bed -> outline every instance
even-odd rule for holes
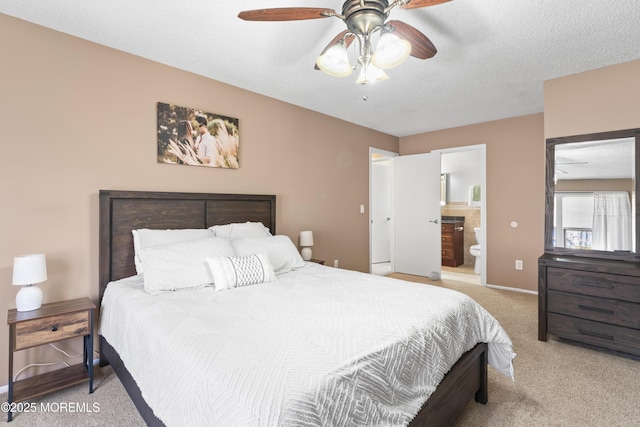
[[[103,317],[107,317],[115,322],[121,317],[127,318],[125,326],[120,326],[123,335],[128,331],[134,333],[137,329],[135,323],[161,323],[163,316],[142,318],[127,313],[113,302],[102,306],[104,293],[111,286],[109,295],[115,295],[109,301],[121,300],[127,302],[138,299],[148,306],[143,309],[133,309],[138,316],[140,312],[151,313],[155,310],[180,311],[171,305],[163,306],[155,303],[171,299],[143,294],[140,275],[136,275],[132,230],[143,229],[206,229],[213,226],[234,223],[254,222],[262,224],[276,237],[276,198],[272,195],[254,195],[117,191],[102,190],[100,194],[99,265],[99,293],[101,305],[101,329]],[[489,348],[499,346],[499,352],[493,351],[493,366],[500,365],[503,373],[512,376],[512,360],[511,343],[499,325],[490,331],[491,339],[500,342],[474,342],[470,349],[465,349],[438,383],[436,389],[429,391],[428,399],[421,401],[416,414],[405,423],[401,420],[399,424],[439,426],[452,424],[472,397],[479,403],[487,403],[487,364],[491,356]],[[238,299],[252,309],[251,313],[262,313],[261,301],[264,306],[270,305],[264,301],[284,301],[290,297],[292,307],[300,307],[310,301],[329,301],[325,305],[335,305],[334,293],[345,300],[349,298],[346,294],[351,293],[363,297],[361,305],[370,305],[365,298],[375,299],[389,288],[388,279],[355,272],[349,272],[305,262],[305,267],[279,276],[275,282],[216,294],[224,295],[229,304]],[[120,334],[111,333],[110,340],[100,334],[100,366],[110,364],[121,381],[147,424],[155,426],[181,424],[166,416],[157,417],[155,413],[161,413],[163,408],[158,408],[158,398],[153,396],[149,389],[162,388],[164,371],[169,372],[174,367],[164,369],[156,367],[154,379],[145,379],[140,371],[145,364],[141,362],[133,363],[130,349],[125,350]],[[310,403],[301,399],[293,410],[286,401],[260,403],[260,408],[252,408],[247,412],[263,410],[261,406],[277,406],[276,411],[279,415],[271,421],[265,421],[265,425],[291,425],[318,424],[319,416],[306,406]],[[181,407],[182,412],[201,413],[202,407],[227,408],[228,402],[219,403],[222,397],[205,398],[202,390],[212,390],[211,383],[196,381],[193,387],[181,389],[177,386],[175,395],[168,394],[164,399],[178,399],[187,395],[190,401],[199,402],[196,408]],[[291,383],[283,385],[267,377],[264,382],[236,392],[251,394],[256,390],[261,390],[260,395],[277,394],[280,387],[291,387]],[[322,379],[322,393],[314,389],[315,399],[329,401],[328,406],[332,412],[334,406],[340,406],[340,399],[325,388],[326,381]],[[406,289],[407,293],[441,292],[437,288],[397,281],[398,289]],[[149,336],[155,332],[137,332],[143,335],[128,337],[141,345],[148,355],[169,353],[161,348],[153,348],[153,342],[146,347],[142,346],[145,336]],[[259,342],[261,335],[268,335],[273,326],[269,325],[272,315],[268,317],[239,327],[239,331],[252,325],[264,325],[265,331],[256,330],[258,336],[251,339]],[[214,292],[200,289],[195,291],[175,292],[190,296],[192,304],[214,297]],[[374,339],[368,340],[377,343],[385,339],[383,325],[364,334],[358,346],[367,346],[366,334],[381,334]],[[300,335],[305,330],[286,328],[295,338],[294,343],[314,339]],[[359,411],[377,411],[370,398],[365,396]],[[358,359],[357,367],[346,373],[347,379],[360,374],[360,361],[370,359],[368,354]],[[199,359],[194,370],[205,377],[209,360],[204,361]],[[324,336],[310,328],[308,336],[317,336],[316,348],[322,348]],[[237,309],[233,308],[226,317],[240,325],[244,319],[236,315]],[[348,286],[337,286],[343,273],[356,283]],[[359,393],[359,389],[346,380],[345,393]],[[338,414],[331,418],[322,418],[321,423],[335,424],[342,415]],[[297,366],[306,369],[305,363],[313,364],[313,352]],[[277,353],[266,355],[271,350],[265,350],[264,359],[279,357]],[[224,355],[214,363],[220,364],[232,357]],[[417,341],[413,335],[407,335],[407,343]],[[229,400],[249,398],[235,396],[223,396]],[[318,309],[311,304],[308,309],[302,309],[302,313]],[[296,325],[295,318],[288,318],[287,324]],[[196,329],[200,331],[202,320],[196,320]],[[205,416],[209,424],[217,424],[212,418]],[[315,387],[321,381],[307,380]],[[224,325],[218,318],[210,323]],[[358,313],[357,318],[363,318],[369,313]],[[387,310],[387,304],[380,304],[381,310]],[[496,353],[502,353],[502,360],[496,359]],[[420,363],[419,359],[401,365]],[[350,310],[360,310],[361,306],[355,305]],[[377,322],[376,318],[370,318],[367,323]],[[275,410],[267,408],[266,413],[271,414]],[[423,377],[425,373],[418,373],[415,377]],[[216,400],[216,407],[209,400]],[[283,375],[273,374],[277,379]],[[282,308],[275,308],[279,313]],[[118,330],[116,325],[111,330]],[[473,330],[476,326],[465,329]],[[339,380],[344,385],[345,381]]]

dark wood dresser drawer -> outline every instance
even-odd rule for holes
[[[447,248],[443,247],[442,246],[442,251],[441,249],[443,259],[454,259],[454,251],[452,247]]]
[[[635,355],[640,355],[640,330],[611,325],[549,312],[548,315],[548,332],[562,337]]]
[[[443,223],[441,229],[442,233],[453,233],[455,230],[455,225],[457,224],[451,223]]]
[[[442,243],[441,243],[443,247],[446,246],[448,246],[453,247],[454,243],[454,238],[452,234],[442,234],[441,237]]]
[[[550,267],[547,270],[547,288],[550,289],[600,297],[626,301],[640,303],[640,282],[637,277],[603,273],[583,271]]]
[[[561,292],[550,290],[548,294],[548,311],[586,319],[631,328],[640,329],[640,310],[637,304],[629,303],[622,301],[581,295]]]

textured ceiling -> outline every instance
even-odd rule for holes
[[[605,179],[634,179],[635,163],[635,138],[623,138],[622,139],[560,144],[555,146],[555,180]]]
[[[428,36],[438,49],[438,55],[428,60],[410,59],[388,72],[390,79],[373,85],[355,85],[355,73],[345,78],[332,77],[313,69],[315,58],[336,34],[345,29],[344,23],[336,18],[288,22],[247,22],[236,18],[239,11],[263,8],[305,6],[341,10],[341,0],[179,0],[46,0],[1,0],[0,12],[12,16],[143,57],[399,137],[434,130],[541,112],[543,108],[543,81],[609,65],[640,59],[640,0],[457,0],[431,7],[410,10],[392,9],[389,19],[400,20],[415,27]]]

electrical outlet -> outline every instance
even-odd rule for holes
[[[516,260],[515,263],[515,269],[518,270],[523,270],[523,261],[521,260]]]
[[[333,267],[338,268],[339,264],[337,258],[335,261],[334,259],[333,266]]]

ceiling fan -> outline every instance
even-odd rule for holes
[[[303,20],[336,17],[344,21],[348,29],[336,35],[317,58],[315,68],[334,76],[342,77],[350,75],[359,65],[361,69],[360,75],[356,82],[362,84],[370,83],[388,78],[384,70],[395,67],[411,56],[420,59],[428,59],[436,54],[437,50],[431,41],[422,33],[412,26],[397,20],[386,21],[392,8],[397,6],[404,9],[414,9],[438,5],[452,0],[346,0],[343,5],[341,14],[332,9],[303,7],[277,8],[252,10],[240,12],[238,18],[250,21],[282,21]],[[358,56],[356,65],[352,66],[349,59],[347,50],[354,40],[358,40]],[[379,36],[373,49],[373,36]]]

